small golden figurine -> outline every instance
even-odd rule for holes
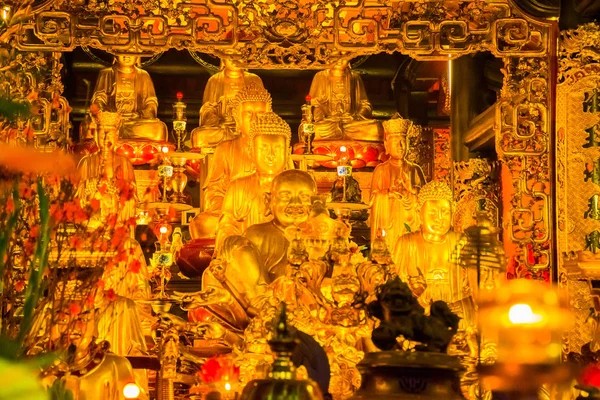
[[[232,180],[236,178],[245,176],[254,172],[255,168],[249,153],[248,154],[250,129],[251,124],[258,116],[271,111],[271,96],[262,86],[254,85],[249,85],[242,88],[231,103],[232,113],[235,120],[238,133],[235,139],[222,142],[217,146],[210,165],[204,188],[204,211],[194,218],[190,225],[190,233],[193,238],[215,237],[216,226],[222,211],[225,194]]]
[[[216,247],[217,253],[226,237],[243,234],[248,226],[268,221],[272,218],[265,202],[265,198],[270,191],[273,179],[285,169],[289,153],[289,145],[291,138],[291,131],[289,125],[274,113],[270,112],[260,116],[252,122],[249,136],[250,150],[256,171],[250,175],[234,179],[228,188],[223,203],[223,212],[218,225]]]
[[[223,141],[232,139],[238,134],[232,110],[232,101],[240,90],[245,86],[252,85],[263,87],[260,77],[241,68],[233,59],[221,59],[221,70],[209,79],[205,88],[202,105],[200,112],[200,126],[192,131],[192,148],[198,148],[214,147]]]
[[[317,73],[313,79],[310,91],[310,101],[314,108],[313,114],[314,118],[314,142],[330,140],[353,140],[381,142],[383,138],[383,131],[380,122],[372,118],[372,107],[369,101],[360,75],[356,72],[351,70],[348,59],[343,56],[327,69]],[[301,141],[306,141],[304,128],[301,123],[299,133]]]
[[[150,75],[139,67],[140,57],[136,54],[120,54],[115,57],[113,66],[102,70],[99,75],[91,102],[92,114],[107,111],[120,113],[123,121],[119,137],[121,139],[146,140],[158,142],[166,142],[168,137],[168,130],[166,124],[157,119],[158,102]]]
[[[425,177],[421,168],[417,165],[406,160],[409,149],[408,135],[412,125],[411,121],[396,115],[393,118],[383,123],[385,135],[385,147],[390,159],[384,163],[377,166],[372,176],[371,193],[371,238],[383,237],[386,242],[388,248],[394,248],[395,240],[404,233],[417,230],[419,226],[417,195],[419,188],[425,184]]]

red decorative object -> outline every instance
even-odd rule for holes
[[[188,319],[190,322],[197,323],[202,323],[207,322],[211,319],[212,315],[211,313],[204,308],[200,307],[199,308],[193,309],[188,311]]]
[[[128,158],[129,158],[133,165],[143,165],[155,160],[158,154],[162,151],[163,147],[167,147],[168,151],[172,151],[176,148],[172,143],[166,142],[161,143],[141,140],[124,140],[118,142],[115,152]]]
[[[180,100],[183,98],[183,93],[181,92],[177,92],[176,97],[179,101]]]
[[[231,358],[227,356],[217,356],[209,359],[203,364],[199,373],[200,377],[204,383],[214,383],[223,380],[230,382],[236,382],[239,378],[239,367],[233,365]]]
[[[214,237],[209,239],[195,239],[188,242],[183,246],[176,262],[182,274],[189,278],[193,278],[202,276],[203,272],[207,269],[212,259],[214,250],[215,242]]]
[[[338,166],[340,160],[343,156],[348,158],[349,163],[354,169],[369,168],[375,167],[386,160],[388,157],[386,153],[383,144],[374,142],[342,141],[328,141],[326,142],[313,142],[313,152],[316,154],[327,154],[333,156],[333,160],[317,163],[322,167],[334,169]],[[304,154],[304,143],[298,143],[294,145],[293,154]],[[343,152],[339,149],[343,146],[346,147],[346,152]]]
[[[312,97],[310,95],[310,94],[305,97],[306,103],[310,104]]]
[[[582,374],[579,382],[585,386],[592,386],[600,388],[600,364],[593,364],[587,366],[584,370]]]

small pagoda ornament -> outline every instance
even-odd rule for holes
[[[460,374],[463,369],[458,358],[445,353],[447,348],[458,328],[459,317],[451,312],[446,302],[438,301],[431,303],[429,316],[414,297],[408,285],[397,277],[376,288],[376,300],[368,304],[368,311],[370,316],[380,321],[379,326],[373,330],[372,340],[376,347],[384,351],[368,353],[358,366],[362,379],[361,387],[351,399],[356,400],[376,399],[395,400],[439,400],[460,400],[464,399],[460,389]],[[410,350],[402,350],[401,339],[417,344]]]

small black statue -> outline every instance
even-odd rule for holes
[[[381,322],[378,328],[374,329],[372,336],[373,343],[381,350],[391,350],[399,347],[397,339],[400,335],[410,341],[422,343],[414,348],[419,351],[438,352],[445,352],[450,342],[457,331],[460,318],[450,310],[447,304],[442,301],[432,302],[430,309],[430,315],[425,315],[425,311],[413,295],[408,285],[397,278],[377,287],[376,292],[377,300],[369,303],[367,309],[370,316],[379,319]]]

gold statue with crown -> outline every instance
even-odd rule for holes
[[[243,234],[248,226],[270,221],[273,215],[268,209],[265,200],[267,195],[270,191],[272,182],[277,175],[285,170],[290,150],[291,130],[288,124],[275,113],[269,112],[257,117],[251,124],[248,140],[250,153],[256,170],[249,175],[234,179],[228,188],[223,201],[223,208],[217,230],[216,250],[217,254],[226,237]]]
[[[394,259],[396,272],[402,281],[407,282],[422,306],[426,308],[434,301],[441,300],[447,303],[452,311],[462,318],[461,327],[475,326],[476,322],[473,295],[477,288],[476,271],[467,270],[465,266],[457,263],[455,256],[460,238],[451,228],[453,208],[453,193],[446,183],[433,181],[426,184],[420,191],[418,196],[421,222],[421,227],[419,231],[409,233],[398,238],[394,251]]]
[[[113,351],[121,356],[144,355],[147,349],[142,320],[150,320],[149,311],[144,306],[136,304],[136,300],[147,300],[150,295],[148,272],[144,254],[138,242],[131,237],[130,227],[136,212],[137,200],[136,184],[132,165],[128,158],[114,153],[114,148],[122,121],[119,113],[101,112],[98,117],[98,132],[100,151],[83,157],[78,166],[80,177],[78,195],[84,207],[89,205],[96,211],[87,224],[87,228],[92,232],[107,225],[111,226],[113,238],[120,237],[117,252],[124,257],[107,266],[102,277],[103,290],[98,293],[95,305],[99,308],[98,323],[98,337],[109,342]],[[141,371],[138,375],[138,383],[144,390],[147,386],[147,379]]]
[[[409,151],[409,139],[413,125],[412,121],[402,118],[397,114],[389,120],[383,122],[386,153],[391,157],[385,162],[377,166],[373,173],[371,187],[371,240],[381,237],[385,240],[388,248],[393,248],[395,240],[403,234],[417,230],[420,224],[418,212],[417,195],[419,190],[425,183],[425,177],[422,168],[406,159]]]
[[[217,224],[222,212],[225,195],[230,184],[234,179],[248,175],[254,172],[255,168],[252,158],[248,151],[249,147],[250,128],[254,120],[260,115],[272,111],[272,100],[270,94],[261,86],[253,84],[241,88],[230,104],[237,132],[235,138],[231,140],[224,141],[217,146],[214,153],[209,159],[209,169],[203,189],[204,201],[204,210],[190,224],[190,233],[193,239],[200,238],[215,238]]]

